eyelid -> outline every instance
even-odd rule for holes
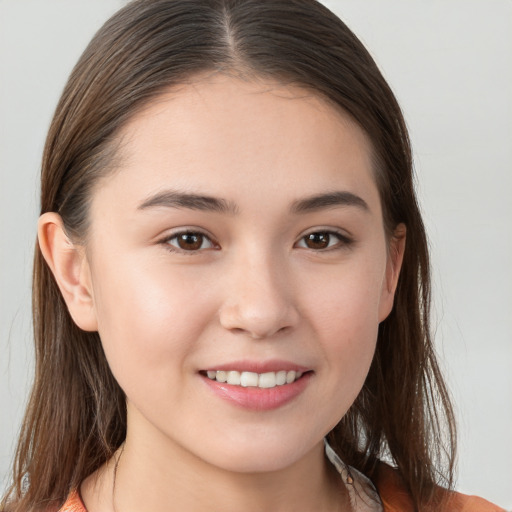
[[[219,245],[216,241],[213,236],[203,229],[195,226],[186,226],[182,227],[176,228],[169,232],[158,240],[158,243],[165,246],[166,250],[175,253],[189,255],[195,255],[203,252],[207,250],[219,249]],[[170,244],[169,242],[181,235],[185,235],[188,234],[200,235],[210,241],[211,247],[194,250],[186,250]]]
[[[204,229],[194,226],[183,226],[172,230],[158,240],[158,243],[164,245],[170,252],[189,255],[194,255],[205,251],[215,249],[217,250],[221,248],[213,236]],[[346,248],[354,243],[354,238],[343,230],[338,228],[328,227],[323,227],[319,226],[308,230],[302,233],[294,244],[294,247],[304,248],[316,252],[325,252],[338,249]],[[211,247],[192,250],[182,249],[169,243],[172,239],[185,234],[191,234],[200,235],[210,241]],[[337,237],[338,242],[331,247],[327,247],[322,249],[315,249],[305,246],[297,245],[304,240],[306,236],[316,233],[326,234]]]
[[[316,252],[325,252],[338,249],[346,248],[352,245],[355,241],[352,236],[348,234],[344,231],[336,228],[328,227],[315,227],[317,228],[310,229],[300,235],[300,236],[295,243],[294,246],[297,247],[310,250]],[[298,246],[299,243],[303,241],[307,236],[315,233],[319,233],[324,234],[333,235],[338,238],[339,242],[332,247],[328,247],[321,249],[316,249],[310,248],[306,246]]]

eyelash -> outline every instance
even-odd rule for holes
[[[190,255],[194,255],[206,250],[219,248],[218,244],[212,240],[210,236],[198,230],[186,230],[172,234],[161,241],[170,252]],[[313,250],[315,252],[323,252],[340,249],[344,247],[349,247],[354,241],[344,234],[336,231],[326,229],[313,231],[302,236],[293,246],[296,247]],[[180,239],[180,237],[194,237],[200,239],[195,243],[200,243],[199,247],[190,249],[186,249],[172,244],[171,241]],[[313,248],[307,246],[307,239],[311,240],[315,237],[327,237],[327,247]],[[330,245],[332,236],[338,240],[334,245]],[[202,247],[205,242],[209,243],[209,247]],[[303,241],[305,245],[298,245]]]
[[[165,245],[167,250],[171,252],[189,255],[193,255],[208,249],[214,249],[218,248],[218,244],[213,241],[210,236],[198,230],[189,229],[175,233],[167,237],[160,242]],[[170,241],[176,240],[178,241],[180,237],[196,237],[201,239],[201,246],[197,248],[193,249],[185,249],[178,246],[173,245]],[[205,241],[211,245],[205,248],[201,247]]]
[[[300,242],[304,242],[304,246],[298,246],[302,248],[314,250],[316,252],[323,252],[345,248],[350,246],[354,242],[351,238],[346,235],[336,231],[327,229],[323,230],[318,230],[312,231],[302,236],[299,240],[295,245],[296,247]],[[327,236],[328,243],[327,247],[325,247],[314,249],[306,246],[306,240],[309,236],[311,241],[313,236]],[[331,246],[330,245],[332,236],[333,237],[337,238],[338,242]]]

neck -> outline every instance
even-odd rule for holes
[[[150,510],[203,512],[212,509],[228,512],[271,510],[277,512],[322,510],[329,511],[340,510],[340,504],[346,500],[345,490],[338,476],[325,458],[323,448],[323,442],[314,447],[305,457],[288,467],[278,471],[247,473],[232,472],[210,465],[179,448],[162,457],[164,452],[143,454],[130,443],[128,439],[118,467],[115,490],[116,512],[130,512]]]
[[[226,453],[225,458],[218,450],[213,458],[209,460],[211,453],[204,444],[196,450],[194,446],[183,446],[150,423],[134,409],[129,408],[127,437],[124,444],[106,465],[86,480],[82,485],[81,490],[88,512],[141,512],[156,510],[163,512],[185,511],[192,512],[202,512],[213,509],[228,512],[273,510],[273,512],[350,511],[349,497],[338,473],[325,456],[323,439],[316,443],[309,450],[297,455],[293,449],[280,451],[281,459],[265,460],[274,454],[273,449],[263,453],[250,448],[246,457],[236,452],[244,446],[239,436],[232,453]],[[205,424],[205,436],[209,436],[210,445],[215,436]],[[247,431],[247,443],[251,438],[251,433]]]
[[[138,443],[129,435],[124,446],[97,475],[86,480],[82,487],[82,493],[88,512],[104,511],[107,503],[111,504],[111,512],[143,512],[153,510],[168,512],[186,510],[190,512],[203,512],[207,510],[221,510],[228,512],[272,510],[276,512],[349,511],[350,507],[346,490],[334,468],[325,458],[323,442],[319,443],[302,458],[283,469],[267,472],[239,473],[212,466],[179,446],[153,447],[149,444]]]

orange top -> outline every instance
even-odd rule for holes
[[[58,512],[87,512],[85,507],[81,499],[77,490],[73,490],[63,506],[59,510]]]
[[[375,483],[383,504],[383,512],[414,512],[414,507],[410,498],[401,481],[399,474],[389,466],[381,463]],[[451,497],[448,503],[447,509],[450,512],[506,512],[505,510],[478,497],[468,496],[458,493],[450,493]],[[66,502],[58,512],[87,512],[87,511],[78,493],[75,489],[69,496]],[[421,512],[434,512],[432,508]]]
[[[391,467],[385,464],[380,464],[378,469],[376,478],[374,482],[382,502],[384,512],[414,512],[414,506],[409,494],[405,488],[402,480],[398,472]],[[447,512],[506,512],[505,510],[481,498],[443,490],[442,492],[448,492],[449,496],[448,500],[443,510]],[[430,507],[427,509],[422,509],[422,512],[440,512],[437,507]]]

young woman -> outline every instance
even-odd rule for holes
[[[71,75],[50,128],[43,161],[39,242],[34,269],[34,317],[37,361],[36,378],[17,452],[13,485],[2,506],[7,511],[55,510],[84,512],[164,510],[336,511],[501,510],[484,501],[452,493],[455,438],[453,412],[433,351],[429,330],[429,264],[424,230],[413,190],[411,154],[405,125],[398,104],[368,53],[346,26],[323,6],[310,0],[138,0],[121,10],[96,34]]]

